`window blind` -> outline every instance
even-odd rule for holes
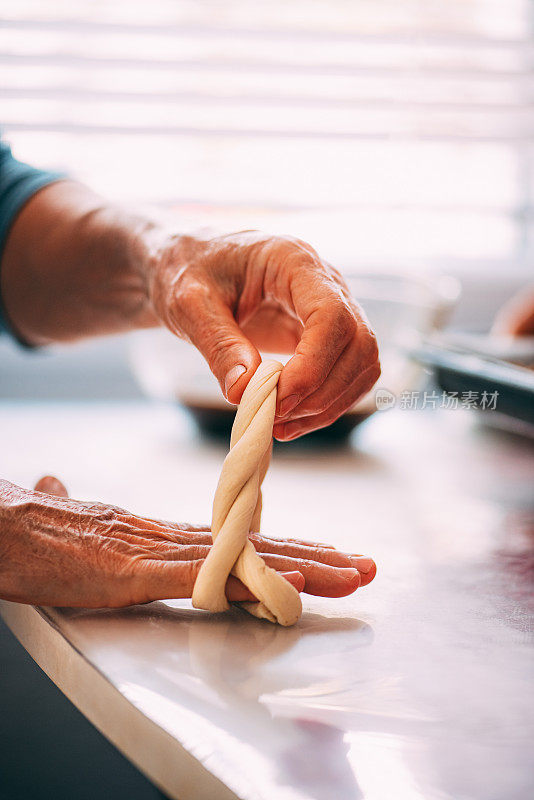
[[[262,228],[304,237],[340,266],[468,270],[509,269],[525,275],[532,266],[533,107],[531,5],[525,0],[424,0],[328,0],[263,0],[107,2],[4,0],[0,7],[0,123],[17,156],[44,167],[64,169],[117,201],[155,204],[167,210],[179,227],[188,224]]]

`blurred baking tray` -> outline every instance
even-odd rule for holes
[[[463,343],[457,337],[444,338],[428,340],[411,352],[411,356],[424,367],[431,369],[440,388],[449,394],[457,393],[460,398],[469,392],[481,398],[484,392],[491,396],[498,392],[495,412],[526,423],[534,429],[534,360],[530,361],[527,351],[529,347],[522,347],[522,365],[490,355],[492,344],[489,336],[485,340],[479,336],[474,347],[469,346],[469,337],[463,337]],[[484,414],[495,413],[490,407]],[[525,366],[528,362],[531,366]]]

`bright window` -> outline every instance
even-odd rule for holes
[[[114,0],[3,0],[0,28],[1,125],[17,156],[43,166],[65,169],[113,198],[169,207],[178,221],[239,228],[256,227],[298,235],[310,241],[339,266],[472,270],[502,267],[525,275],[533,260],[532,217],[533,150],[531,9],[528,0],[327,0],[152,0],[145,2]]]

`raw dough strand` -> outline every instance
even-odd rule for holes
[[[301,614],[302,606],[299,594],[294,587],[273,569],[267,566],[248,538],[250,530],[259,531],[262,504],[261,485],[268,469],[272,447],[272,431],[276,406],[276,389],[282,366],[278,361],[266,361],[260,365],[245,390],[234,421],[229,451],[222,468],[213,503],[212,528],[213,545],[196,579],[193,595],[193,606],[213,611],[223,611],[229,608],[225,592],[226,582],[230,572],[239,578],[260,601],[240,603],[251,614],[285,626],[294,624]]]

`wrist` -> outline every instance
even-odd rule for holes
[[[150,307],[159,320],[174,330],[170,316],[175,303],[180,304],[194,275],[199,279],[197,267],[206,263],[205,257],[213,245],[211,240],[203,236],[194,234],[177,234],[155,225],[144,230],[141,235],[142,256],[138,263]]]
[[[80,218],[70,236],[81,243],[84,254],[83,276],[87,279],[80,292],[80,304],[92,321],[88,318],[88,328],[83,335],[120,333],[136,329],[156,326],[158,322],[150,299],[148,278],[150,261],[157,242],[161,241],[163,233],[157,223],[148,218],[113,207],[102,205]]]

